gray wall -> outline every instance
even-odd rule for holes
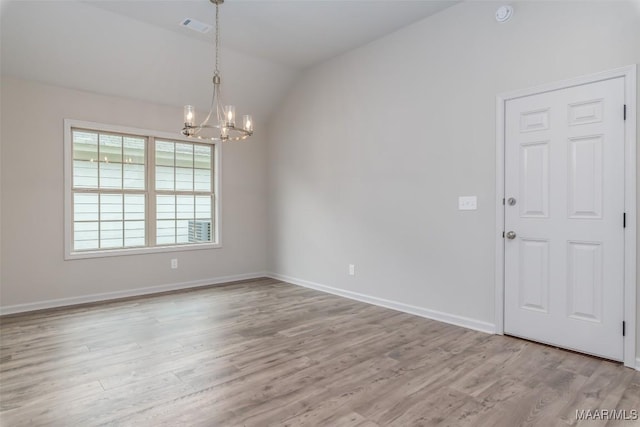
[[[370,297],[488,324],[494,323],[495,255],[495,98],[497,94],[640,62],[640,5],[636,2],[516,2],[513,20],[499,25],[493,18],[498,2],[465,2],[368,45],[308,70],[290,93],[269,126],[269,267],[276,274]],[[478,211],[457,211],[457,196],[478,195]],[[356,276],[346,274],[349,263],[356,264]]]
[[[44,304],[59,299],[75,301],[98,294],[100,298],[137,292],[141,289],[169,285],[208,283],[220,278],[241,277],[255,273],[260,274],[266,269],[266,143],[259,131],[250,144],[232,144],[222,147],[222,248],[91,259],[63,261],[63,118],[171,132],[183,126],[181,109],[51,86],[3,77],[1,97],[2,120],[1,125],[2,224],[1,307],[7,307],[24,304]],[[170,270],[170,258],[179,258],[178,270]]]

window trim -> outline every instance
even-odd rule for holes
[[[222,248],[221,219],[221,163],[222,151],[220,142],[211,142],[213,158],[213,173],[212,226],[216,242],[196,243],[146,247],[106,249],[83,251],[73,251],[72,221],[73,209],[72,210],[73,196],[72,182],[73,176],[73,157],[72,128],[79,128],[103,132],[143,136],[147,138],[146,157],[145,161],[146,167],[147,186],[145,193],[147,200],[147,209],[145,221],[154,221],[153,212],[148,208],[152,205],[149,186],[155,181],[149,181],[149,177],[154,171],[155,158],[150,151],[151,141],[157,139],[179,142],[194,143],[194,141],[178,134],[121,126],[69,119],[64,119],[64,160],[64,204],[63,208],[64,216],[64,260],[97,258],[117,256],[210,249]],[[145,240],[149,244],[149,234]],[[147,224],[148,234],[151,227]]]

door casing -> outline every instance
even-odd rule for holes
[[[626,117],[624,124],[625,141],[624,180],[625,185],[624,198],[626,217],[626,226],[624,232],[624,316],[626,329],[624,339],[624,366],[640,369],[640,364],[636,365],[636,220],[636,99],[636,79],[637,65],[633,65],[534,87],[496,95],[496,219],[495,312],[495,333],[502,335],[504,331],[505,254],[503,232],[505,228],[505,220],[503,200],[505,196],[505,122],[506,102],[509,100],[596,82],[620,77],[624,78]]]

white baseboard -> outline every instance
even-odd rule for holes
[[[264,272],[251,273],[218,277],[194,281],[165,284],[156,286],[111,292],[94,294],[82,296],[57,299],[0,307],[0,315],[5,315],[47,309],[81,304],[112,300],[116,299],[139,296],[170,291],[201,287],[237,281],[268,277],[268,274]]]
[[[640,357],[636,358],[635,369],[639,371],[640,371]]]
[[[355,300],[391,309],[402,312],[446,323],[486,333],[495,334],[495,325],[491,323],[451,314],[446,313],[389,300],[354,292],[332,287],[296,278],[274,273],[267,273],[266,276],[272,278],[297,285]]]

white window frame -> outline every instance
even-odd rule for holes
[[[155,221],[155,208],[149,209],[156,202],[151,199],[149,186],[156,181],[149,178],[155,173],[155,155],[149,148],[156,145],[151,143],[157,139],[175,142],[195,143],[194,141],[177,134],[149,130],[68,119],[64,119],[64,259],[69,260],[131,255],[221,248],[221,187],[220,183],[221,173],[221,148],[219,142],[212,142],[213,168],[212,231],[216,241],[203,243],[178,244],[162,246],[105,249],[73,251],[73,152],[72,129],[77,128],[100,132],[135,135],[148,138],[145,154],[146,179],[147,183],[145,191],[147,203],[145,218],[147,233],[149,232],[149,221]],[[146,242],[150,240],[147,234]]]

